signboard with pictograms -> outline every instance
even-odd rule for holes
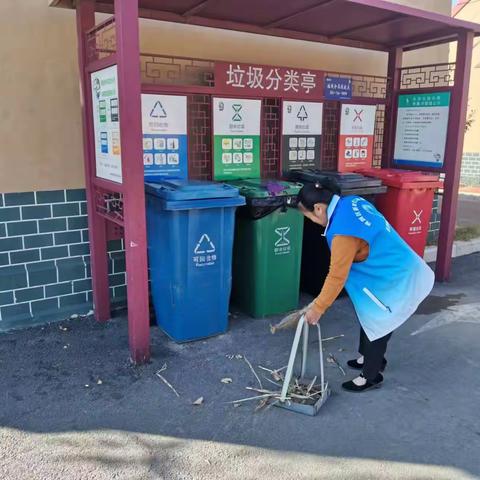
[[[188,175],[187,140],[187,96],[170,95],[142,94],[142,118],[143,140],[143,154],[144,172],[146,177],[155,178],[169,177],[186,179]]]
[[[394,157],[394,164],[401,165],[435,168],[442,168],[444,164],[447,133],[449,117],[449,109],[451,96],[451,92],[436,92],[438,93],[404,94],[399,96]]]
[[[318,102],[283,101],[282,128],[282,170],[285,174],[287,171],[309,168],[320,168],[321,143],[322,127],[323,104]]]
[[[96,177],[105,179],[122,184],[122,170],[120,136],[119,112],[117,66],[114,65],[109,67],[95,72],[91,74],[91,80],[93,111],[93,119],[95,142]]]
[[[215,91],[231,95],[255,95],[290,98],[317,99],[323,99],[324,72],[318,70],[245,64],[237,63],[215,62]]]
[[[214,180],[231,180],[243,178],[260,178],[260,130],[261,100],[231,98],[213,98],[214,167]]]
[[[343,103],[341,113],[339,144],[338,172],[348,172],[371,167],[373,159],[374,140],[376,115],[376,106],[372,105],[344,104]]]

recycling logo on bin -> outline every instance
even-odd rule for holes
[[[217,258],[216,252],[216,248],[214,244],[208,234],[204,233],[201,236],[196,245],[194,249],[193,261],[196,267],[200,267],[211,266],[215,265]]]
[[[277,235],[275,243],[274,250],[275,255],[285,255],[291,253],[291,243],[288,237],[291,227],[279,227],[275,229],[276,236]]]

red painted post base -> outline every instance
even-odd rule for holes
[[[147,348],[141,349],[130,349],[130,354],[131,362],[135,364],[136,365],[140,365],[148,363],[150,360],[150,349],[148,345]]]

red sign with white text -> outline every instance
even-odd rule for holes
[[[366,105],[342,104],[340,127],[338,161],[338,172],[350,172],[371,167],[373,161],[373,157],[376,110],[376,106]]]
[[[318,70],[256,65],[237,63],[215,62],[215,89],[217,93],[240,95],[249,95],[266,97],[270,96],[286,98],[323,99],[324,72]]]

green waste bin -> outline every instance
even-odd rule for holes
[[[228,182],[240,189],[240,194],[246,197],[246,206],[237,210],[234,246],[233,269],[232,303],[245,313],[257,318],[286,312],[298,308],[303,228],[303,217],[296,207],[297,195],[301,188],[301,184],[282,181],[251,179],[232,182]]]

